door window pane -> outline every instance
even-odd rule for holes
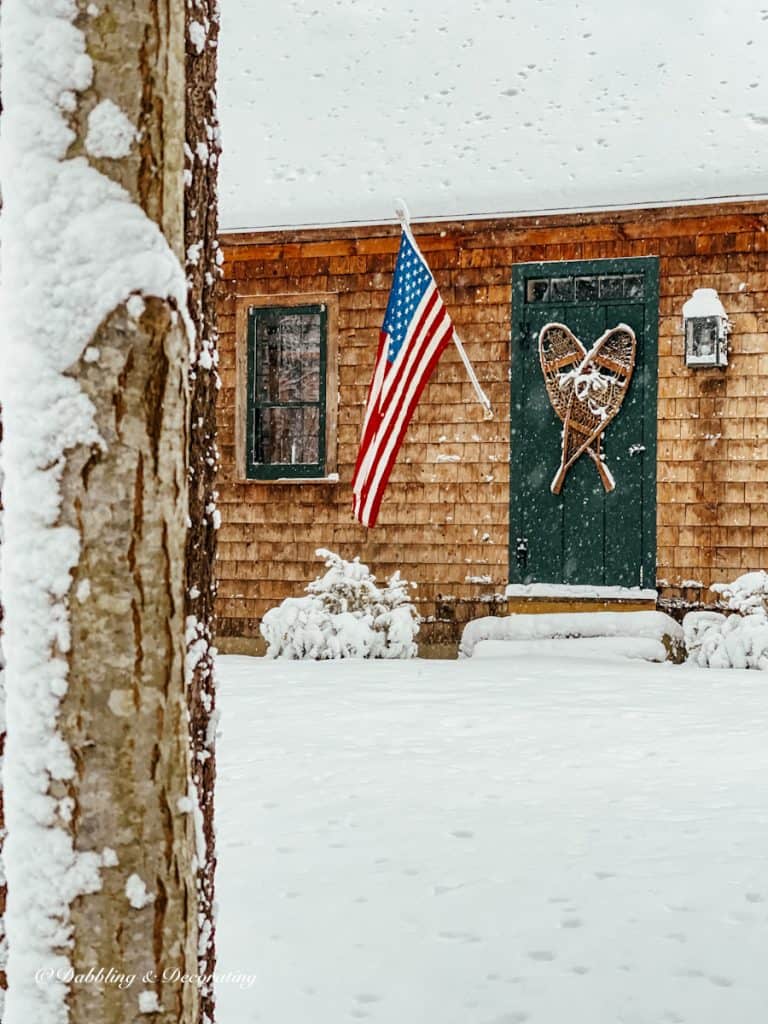
[[[577,277],[575,280],[575,299],[580,302],[597,300],[598,296],[598,280],[596,276],[590,277]]]
[[[644,280],[642,276],[638,275],[627,275],[624,280],[624,296],[627,298],[642,298],[644,294]]]
[[[549,283],[548,279],[531,279],[527,281],[526,296],[526,300],[528,303],[548,301]]]
[[[573,301],[574,289],[574,281],[573,277],[564,277],[560,278],[552,278],[550,288],[551,301],[556,302],[569,302]]]
[[[614,299],[621,298],[623,294],[623,279],[621,275],[613,275],[609,276],[604,276],[600,278],[600,297],[604,299]]]

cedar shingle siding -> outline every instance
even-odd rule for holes
[[[347,556],[360,555],[380,578],[398,569],[417,582],[422,614],[450,617],[453,602],[503,594],[508,572],[509,440],[509,386],[512,267],[515,263],[657,255],[660,259],[657,490],[657,552],[662,595],[676,596],[680,582],[695,579],[707,585],[768,564],[768,205],[755,203],[558,217],[416,225],[415,232],[483,386],[492,401],[496,419],[485,422],[455,349],[446,351],[414,417],[391,478],[377,529],[367,532],[352,519],[350,484],[367,390],[399,240],[399,230],[392,226],[224,235],[225,281],[220,309],[222,389],[218,408],[221,446],[218,627],[222,636],[256,636],[262,613],[288,595],[298,595],[321,568],[313,551],[325,545]],[[268,303],[327,302],[339,398],[332,425],[339,482],[291,483],[243,480],[243,396],[242,363],[246,342],[243,330],[249,302]],[[684,301],[700,286],[717,289],[733,324],[728,370],[691,370],[684,365],[681,312]],[[436,461],[440,455],[460,455],[460,461]],[[466,577],[490,577],[491,583],[468,582]]]

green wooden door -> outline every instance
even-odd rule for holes
[[[650,258],[523,264],[513,267],[510,473],[510,582],[654,587],[655,581],[656,412],[658,313],[658,259]],[[604,456],[616,482],[615,490],[607,494],[592,460],[585,454],[570,468],[560,495],[551,494],[550,485],[560,463],[562,425],[549,402],[539,361],[538,336],[542,326],[553,321],[566,324],[588,351],[604,331],[623,322],[633,328],[637,338],[636,366],[619,414],[608,424],[603,439]]]

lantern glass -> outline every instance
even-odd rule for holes
[[[714,316],[690,317],[685,319],[685,340],[686,364],[692,366],[727,366],[727,343],[725,325],[721,317]]]

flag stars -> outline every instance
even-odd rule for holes
[[[433,282],[432,276],[420,257],[416,253],[407,237],[403,235],[395,270],[392,290],[384,321],[385,329],[389,335],[390,343],[386,350],[388,362],[392,362],[396,359],[409,332],[416,328],[414,321],[419,307],[427,290]]]

